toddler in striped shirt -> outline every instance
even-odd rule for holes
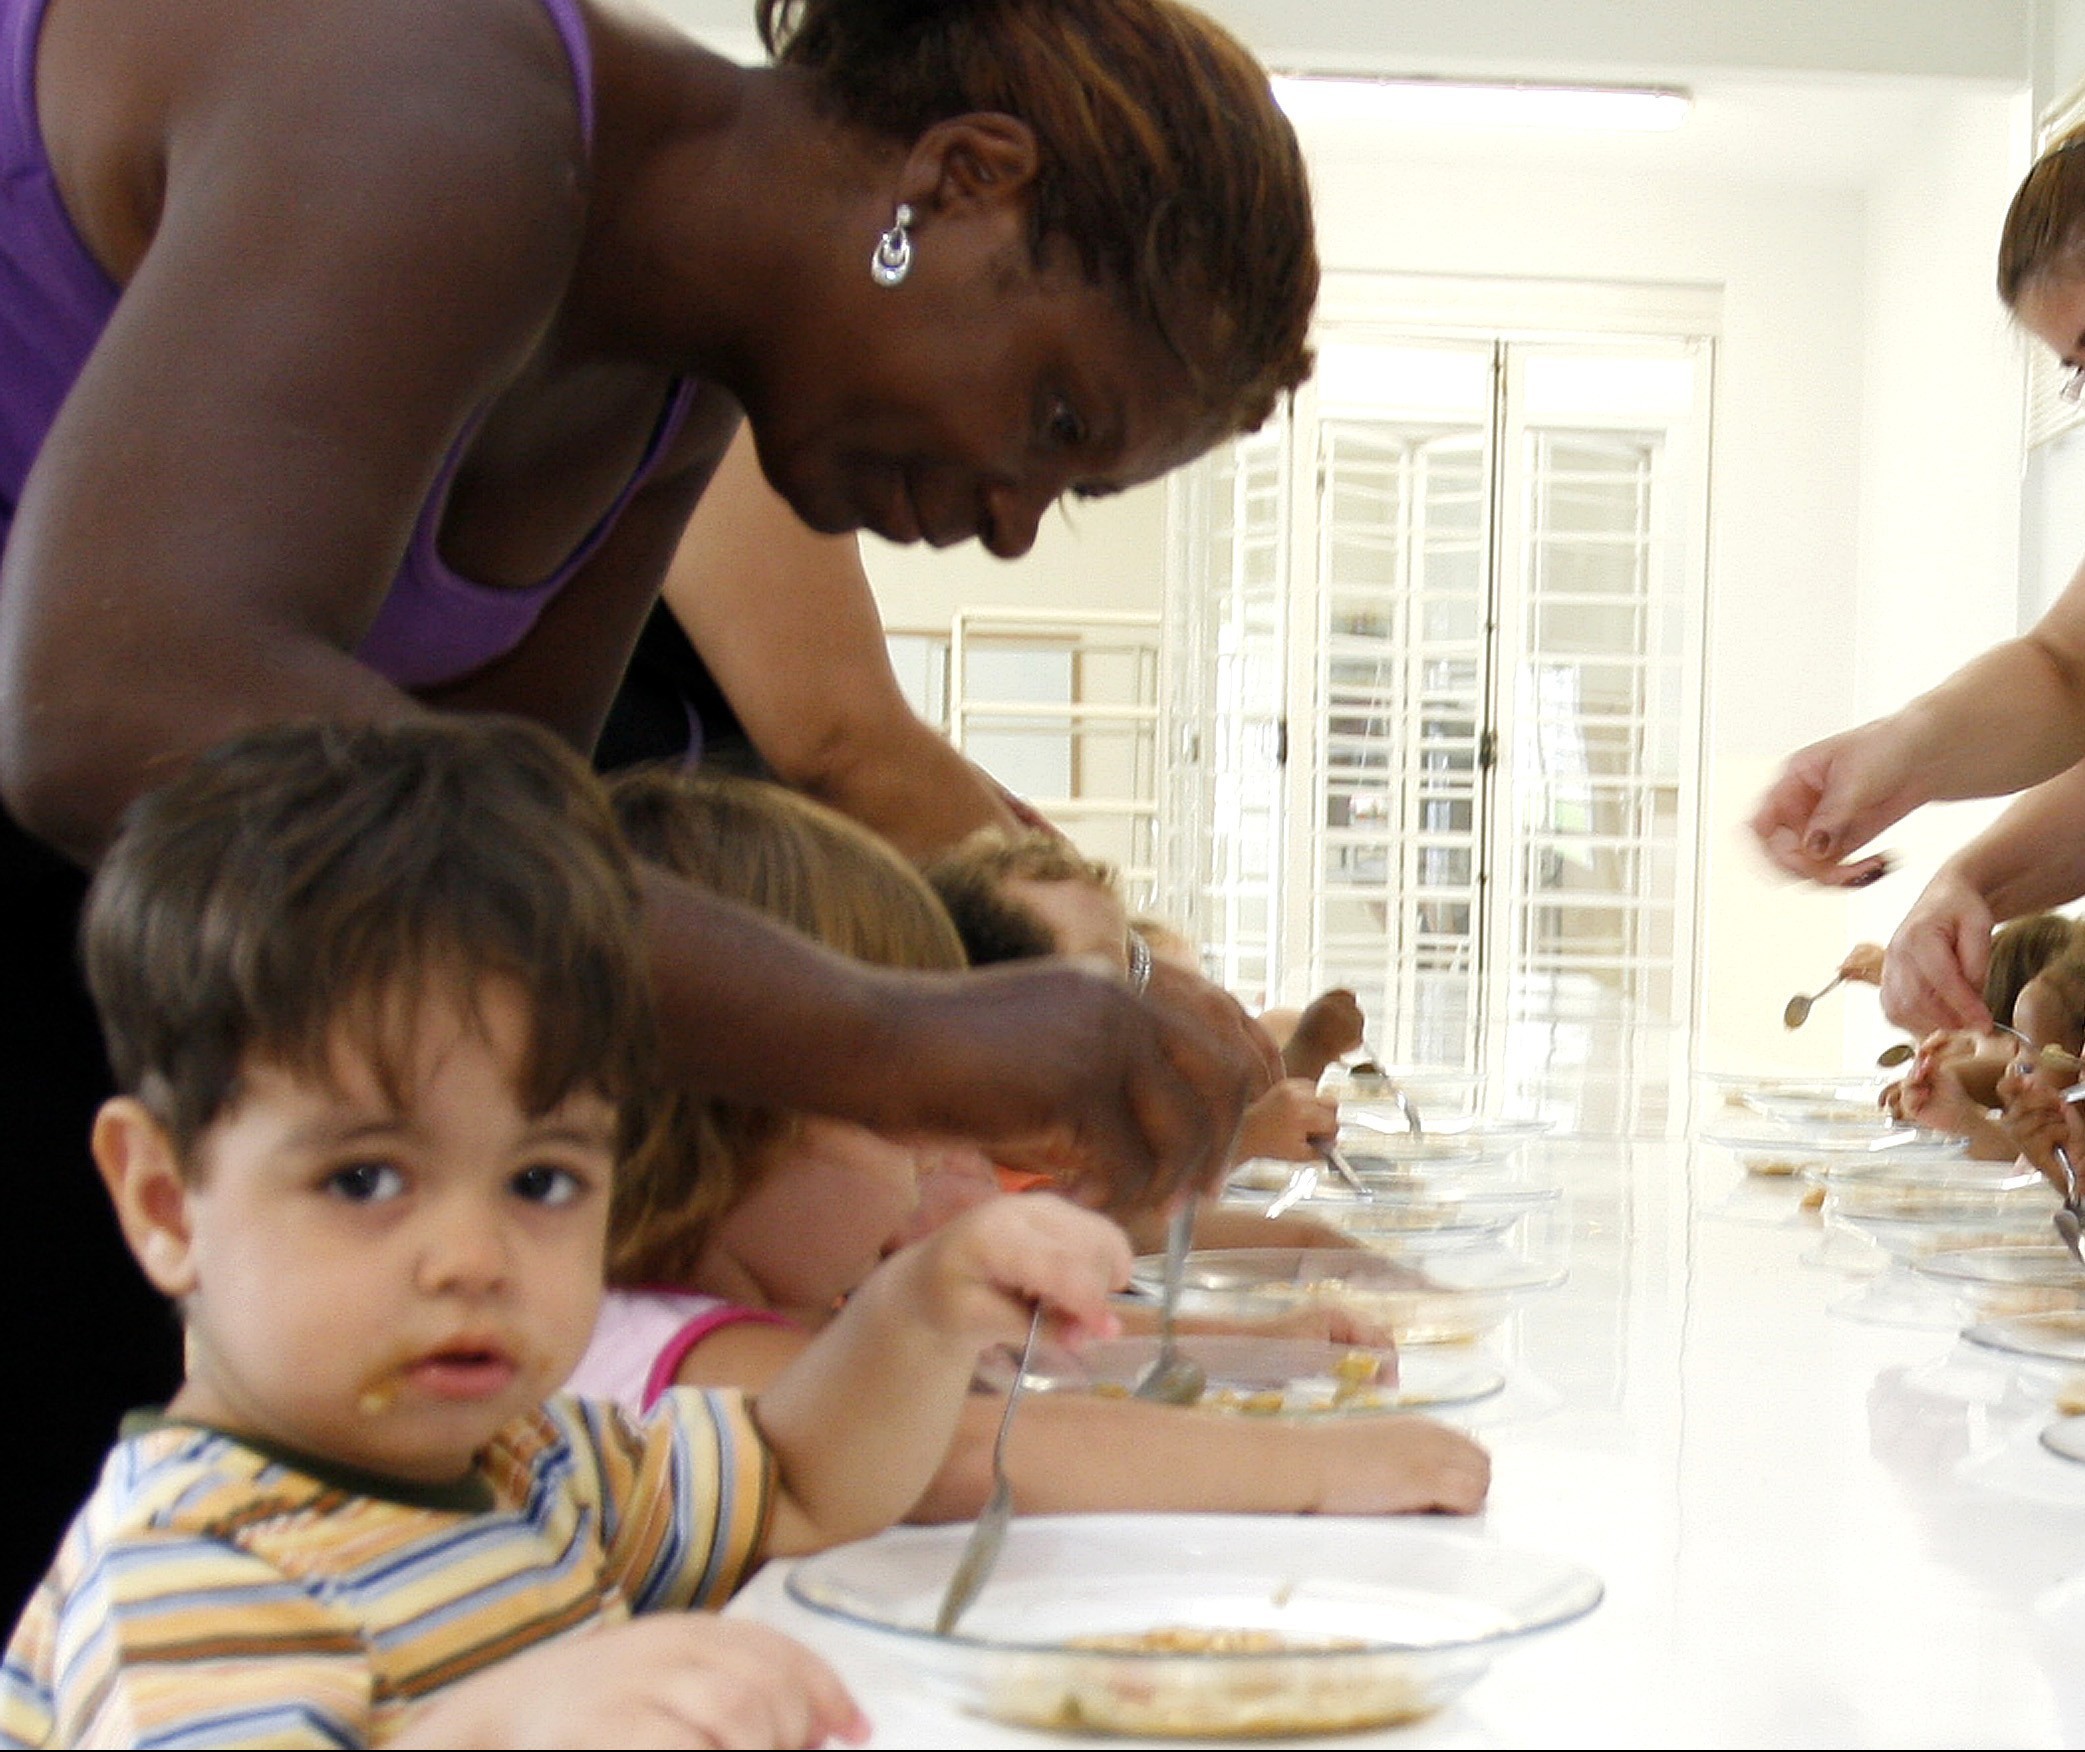
[[[184,1322],[185,1380],[168,1407],[131,1418],[8,1645],[0,1677],[0,1745],[817,1745],[867,1732],[854,1701],[815,1654],[764,1626],[676,1608],[719,1606],[758,1562],[869,1534],[902,1515],[938,1467],[981,1346],[1020,1337],[1038,1300],[1064,1328],[1113,1330],[1106,1294],[1127,1279],[1128,1248],[1105,1220],[1052,1198],[914,1250],[755,1403],[740,1393],[674,1389],[645,1420],[556,1392],[586,1347],[601,1296],[607,1216],[617,1164],[651,1122],[657,1097],[637,874],[592,774],[547,733],[517,721],[457,716],[373,726],[293,725],[249,733],[140,802],[95,879],[83,944],[120,1090],[96,1118],[93,1151],[133,1254]]]

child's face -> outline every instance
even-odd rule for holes
[[[918,1201],[918,1152],[856,1124],[806,1115],[772,1150],[752,1189],[718,1223],[707,1250],[726,1259],[724,1283],[748,1277],[768,1306],[815,1327],[905,1238],[906,1225]]]
[[[1016,877],[1007,879],[1006,888],[1010,897],[1039,916],[1051,931],[1058,955],[1101,955],[1120,971],[1128,970],[1128,913],[1121,899],[1104,885],[1080,879],[1039,879]]]
[[[200,1140],[192,1183],[161,1194],[169,1221],[144,1240],[125,1212],[134,1245],[160,1288],[184,1300],[188,1373],[174,1412],[388,1475],[434,1481],[458,1478],[499,1425],[556,1390],[583,1352],[598,1308],[617,1116],[610,1102],[589,1092],[533,1119],[518,1104],[514,1074],[526,1043],[524,1005],[511,988],[486,994],[480,1031],[451,1001],[431,1002],[417,1015],[403,1110],[395,1109],[360,1054],[336,1052],[334,1087],[253,1065],[238,1101]]]

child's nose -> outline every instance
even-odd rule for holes
[[[420,1255],[421,1288],[429,1294],[486,1294],[505,1285],[511,1257],[503,1227],[494,1215],[466,1201],[458,1201],[441,1212],[431,1213]]]

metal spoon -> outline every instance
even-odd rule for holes
[[[1162,1292],[1159,1353],[1133,1384],[1132,1398],[1179,1405],[1192,1405],[1200,1399],[1206,1387],[1206,1374],[1202,1366],[1178,1350],[1174,1323],[1199,1199],[1189,1196],[1174,1212],[1168,1228]]]
[[[1416,1106],[1398,1085],[1382,1069],[1382,1062],[1364,1042],[1363,1046],[1364,1058],[1350,1067],[1349,1075],[1357,1077],[1365,1076],[1379,1079],[1386,1084],[1389,1098],[1399,1110],[1406,1123],[1408,1131],[1415,1136],[1422,1133],[1421,1117]]]
[[[1843,971],[1834,976],[1825,987],[1813,994],[1797,994],[1791,997],[1784,1008],[1783,1018],[1785,1027],[1792,1030],[1800,1027],[1806,1021],[1814,1003],[1826,995],[1848,977]]]
[[[1004,1447],[1044,1315],[1040,1301],[1034,1307],[1028,1332],[1017,1362],[991,1452],[993,1488],[968,1537],[936,1615],[935,1634],[947,1636],[977,1596],[995,1566],[1012,1512],[1011,1486],[1004,1465]]]
[[[2085,1265],[2085,1214],[2081,1214],[2079,1179],[2065,1148],[2058,1144],[2054,1149],[2054,1157],[2065,1178],[2066,1186],[2062,1204],[2053,1217],[2054,1225],[2068,1250],[2081,1265]]]
[[[1366,1198],[1370,1196],[1366,1185],[1332,1138],[1313,1139],[1322,1158],[1347,1189],[1359,1197]]]
[[[1916,1049],[1910,1042],[1899,1042],[1885,1049],[1878,1057],[1876,1062],[1879,1068],[1893,1068],[1909,1061],[1914,1057]]]

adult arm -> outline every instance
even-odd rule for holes
[[[143,168],[154,210],[139,230],[79,199],[83,231],[126,292],[26,480],[0,573],[0,794],[23,825],[85,864],[97,858],[131,799],[235,731],[291,717],[382,720],[428,709],[356,659],[444,455],[464,424],[534,359],[559,311],[581,240],[585,175],[567,60],[543,13],[493,0],[378,0],[353,8],[183,8],[177,27],[126,3],[57,9],[45,33],[41,84],[117,96],[114,118],[53,106],[54,162],[90,193]],[[650,908],[670,1064],[691,1087],[886,1123],[931,1125],[1065,1158],[1091,1179],[1101,1201],[1145,1202],[1220,1173],[1238,1114],[1265,1079],[1251,1046],[1206,1012],[1158,994],[1148,1007],[1081,975],[1046,974],[972,988],[849,969],[777,928],[655,874]],[[434,703],[523,713],[589,743],[706,468],[698,452],[654,483],[518,650]],[[632,401],[654,409],[664,380],[632,385]]]
[[[1982,654],[1893,714],[1811,745],[1792,755],[1750,823],[1769,859],[1790,873],[1829,885],[1859,884],[1882,873],[1880,859],[1854,855],[1888,826],[1928,801],[2009,794],[2048,780],[2085,756],[2085,568],[2081,568],[2033,629]]]
[[[362,8],[186,8],[177,24],[131,7],[53,9],[38,84],[52,99],[53,159],[82,232],[125,292],[26,478],[0,574],[0,793],[25,826],[85,863],[97,857],[129,799],[235,730],[296,715],[385,718],[418,708],[351,655],[377,611],[444,454],[466,418],[519,370],[558,305],[580,238],[583,154],[564,54],[542,14],[482,0],[435,8],[384,0]],[[135,236],[101,203],[142,165],[164,167],[149,225]],[[118,114],[68,120],[67,93],[88,88],[121,92]]]
[[[1992,1020],[1982,995],[1995,923],[2058,906],[2085,893],[2085,762],[2030,790],[1938,869],[1894,933],[1887,949],[1881,992],[1883,1012],[1896,1024],[1921,1034],[1938,1029],[1990,1030]]]
[[[946,848],[977,827],[1020,825],[1001,788],[915,713],[897,681],[856,536],[824,536],[807,528],[764,480],[748,433],[739,432],[687,527],[667,574],[663,596],[737,714],[761,757],[779,780],[818,798],[876,830],[916,861]]]

